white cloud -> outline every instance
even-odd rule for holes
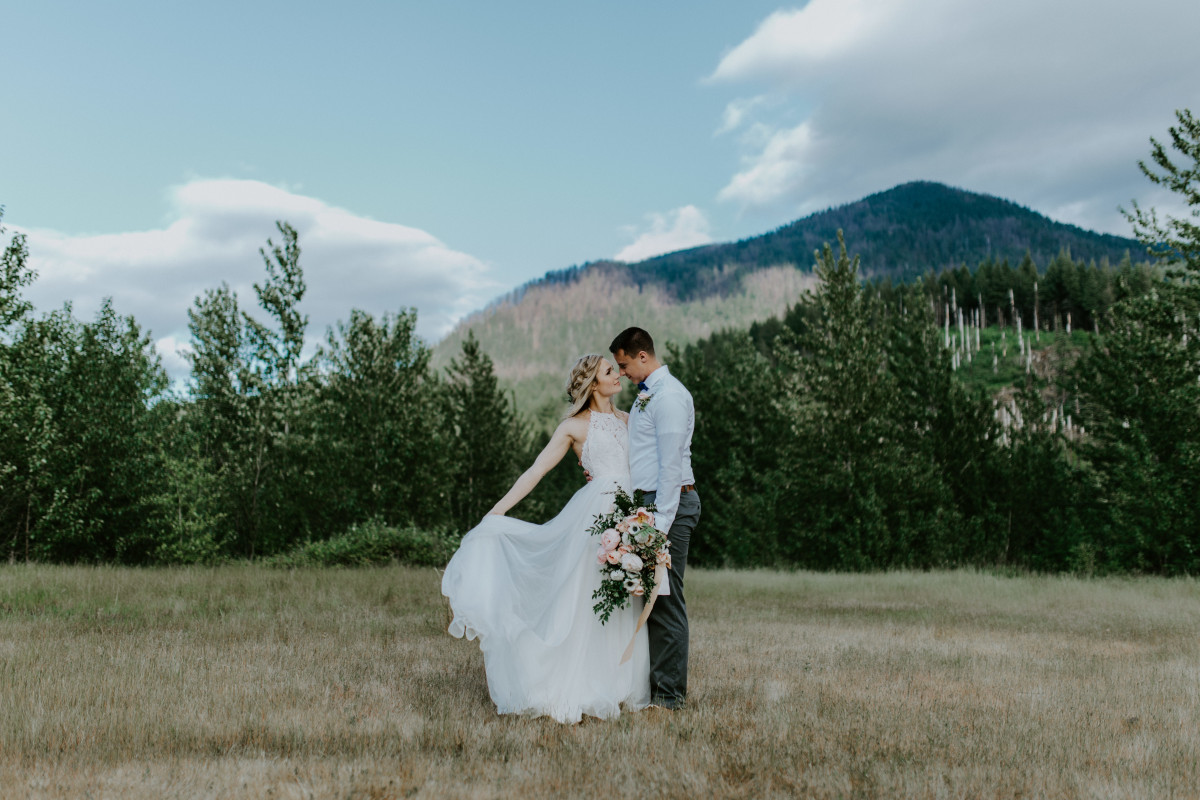
[[[451,249],[429,233],[412,227],[367,219],[313,198],[253,180],[195,180],[170,190],[173,222],[161,230],[75,237],[48,230],[27,229],[31,265],[40,275],[27,294],[39,309],[48,310],[71,300],[77,317],[90,318],[105,296],[111,296],[117,313],[133,315],[152,335],[169,371],[177,377],[187,372],[186,362],[175,352],[188,341],[187,310],[197,296],[225,281],[237,292],[240,305],[252,313],[257,307],[253,284],[264,279],[264,266],[258,251],[268,238],[280,242],[275,220],[285,220],[297,229],[307,290],[299,308],[309,316],[309,342],[321,339],[327,326],[348,318],[352,307],[379,314],[412,306],[418,309],[418,333],[432,341],[447,332],[459,318],[484,304],[499,288],[487,275],[487,266],[471,255]]]
[[[909,180],[931,179],[1009,198],[1083,226],[1127,234],[1128,227],[1115,210],[1134,196],[1153,203],[1165,200],[1140,174],[1135,163],[1149,154],[1148,137],[1164,138],[1175,108],[1200,106],[1200,49],[1194,46],[1195,31],[1200,29],[1200,4],[1169,0],[1147,0],[1135,9],[1119,0],[974,0],[813,0],[799,10],[778,11],[767,18],[752,35],[721,58],[709,80],[715,84],[746,86],[753,94],[728,104],[721,130],[742,127],[742,165],[719,194],[720,199],[777,221],[846,202]],[[764,89],[790,99],[779,108],[750,102]]]
[[[724,110],[721,126],[717,130],[714,135],[722,135],[735,130],[743,124],[757,108],[761,107],[767,103],[768,97],[760,95],[752,98],[739,98],[729,103]]]
[[[788,196],[795,186],[802,184],[806,172],[810,171],[816,162],[815,153],[817,149],[811,123],[805,122],[793,128],[770,132],[761,150],[747,168],[733,177],[730,182],[719,194],[719,199],[739,201],[746,205],[759,207],[768,206]]]
[[[723,57],[712,77],[716,80],[742,80],[769,77],[789,82],[801,79],[796,69],[817,64],[851,52],[870,43],[873,37],[883,29],[900,3],[873,2],[869,0],[812,0],[800,10],[780,10],[770,15],[747,40],[738,45]]]
[[[650,229],[643,232],[631,243],[614,256],[615,260],[632,263],[666,253],[710,243],[712,239],[709,233],[709,223],[702,211],[693,205],[688,205],[664,214],[654,213],[647,215]]]

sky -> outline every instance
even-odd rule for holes
[[[26,294],[44,312],[70,301],[77,316],[89,320],[104,297],[149,330],[170,373],[186,375],[187,310],[198,295],[227,281],[248,308],[264,269],[259,254],[281,218],[299,230],[312,341],[356,307],[374,314],[416,308],[419,334],[434,343],[465,315],[550,270],[605,258],[633,261],[684,247],[755,236],[803,216],[914,180],[932,180],[1013,200],[1057,220],[1128,236],[1119,208],[1132,200],[1178,214],[1174,199],[1151,185],[1137,169],[1153,136],[1163,141],[1179,107],[1200,112],[1200,2],[1182,0],[810,0],[806,3],[562,2],[343,2],[68,2],[6,3],[1,25],[0,195],[5,227],[26,234],[38,279]]]

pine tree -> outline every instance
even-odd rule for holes
[[[1162,143],[1151,137],[1151,165],[1139,160],[1139,167],[1152,183],[1166,188],[1178,196],[1188,209],[1190,218],[1166,216],[1161,221],[1153,208],[1144,210],[1133,200],[1131,212],[1124,212],[1139,240],[1146,244],[1149,252],[1161,261],[1175,266],[1174,276],[1185,278],[1193,293],[1200,291],[1200,223],[1200,121],[1188,109],[1176,110],[1178,125],[1168,128],[1172,147],[1183,159],[1177,164]]]
[[[858,278],[858,259],[850,260],[841,234],[836,258],[829,244],[816,257],[820,288],[805,300],[814,310],[802,331],[782,334],[777,351],[783,373],[781,411],[791,422],[791,431],[781,446],[778,511],[781,548],[788,561],[816,568],[861,569],[940,563],[947,557],[941,536],[953,527],[952,498],[922,440],[924,430],[912,428],[910,403],[924,401],[898,380],[894,332],[887,311],[874,295],[863,291]]]
[[[452,519],[464,531],[474,526],[511,485],[519,473],[518,457],[524,452],[513,401],[500,390],[491,359],[471,332],[462,344],[460,359],[453,360],[447,369],[448,381],[445,388],[451,439],[454,443],[453,456],[457,464],[452,485]]]
[[[1200,567],[1200,431],[1200,226],[1191,220],[1169,217],[1160,221],[1154,209],[1143,210],[1135,201],[1127,215],[1138,237],[1166,268],[1168,279],[1144,294],[1130,294],[1114,305],[1104,336],[1080,362],[1075,382],[1089,436],[1079,448],[1103,512],[1098,544],[1107,567],[1190,574]],[[1169,128],[1172,146],[1187,161],[1177,165],[1161,143],[1152,138],[1151,160],[1157,169],[1139,161],[1141,169],[1152,182],[1179,194],[1194,220],[1200,216],[1200,122],[1188,110],[1176,111],[1179,126]]]

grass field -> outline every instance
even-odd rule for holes
[[[252,566],[167,570],[4,566],[0,568],[0,797],[170,797],[633,797],[650,799],[724,797],[1196,797],[1200,790],[1200,586],[1194,580],[1003,577],[970,572],[839,575],[698,571],[689,573],[689,607],[693,621],[691,706],[676,713],[654,710],[567,727],[542,719],[498,718],[489,702],[478,647],[444,634],[447,618],[434,569],[283,570]]]

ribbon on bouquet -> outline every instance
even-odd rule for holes
[[[642,612],[638,620],[633,637],[624,652],[619,664],[623,665],[629,661],[633,654],[638,634],[646,622],[653,608],[657,597],[668,584],[667,567],[662,563],[657,563],[654,574],[655,590],[646,601]]]

